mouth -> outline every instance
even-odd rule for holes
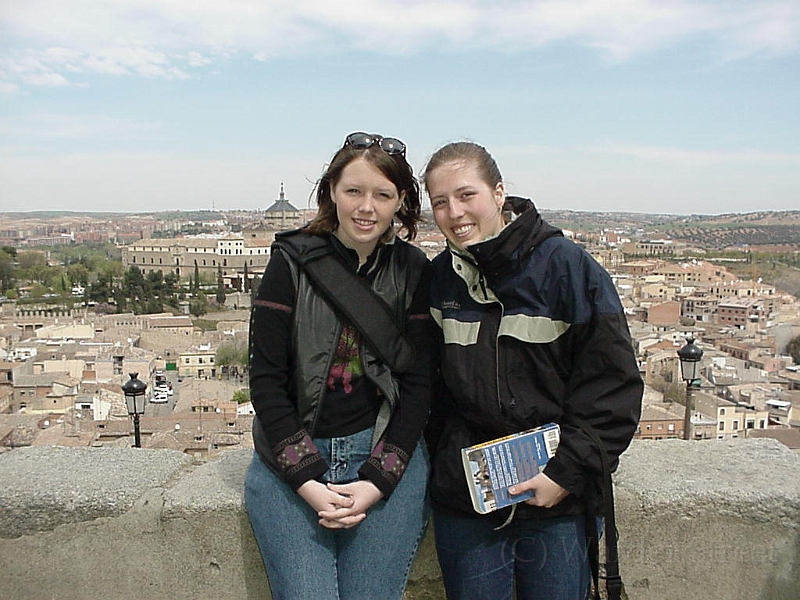
[[[370,229],[375,225],[376,221],[363,219],[353,219],[353,223],[360,229]]]
[[[474,224],[465,224],[452,228],[451,230],[456,237],[461,238],[468,236],[474,228]]]

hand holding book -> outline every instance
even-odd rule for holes
[[[462,449],[462,461],[474,509],[479,513],[483,514],[523,501],[539,506],[554,506],[566,496],[567,492],[542,473],[546,463],[555,453],[560,437],[560,427],[556,424],[551,423],[540,427]]]
[[[550,508],[556,505],[564,499],[569,493],[566,489],[556,483],[546,475],[543,472],[530,479],[508,488],[509,495],[515,496],[523,493],[529,491],[533,492],[533,497],[524,501],[528,504],[541,507]]]

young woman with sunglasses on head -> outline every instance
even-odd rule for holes
[[[414,239],[420,214],[419,188],[401,140],[354,132],[337,151],[316,186],[318,214],[306,227],[277,235],[270,260],[253,304],[250,326],[250,393],[256,413],[253,428],[255,451],[246,479],[246,506],[275,600],[401,599],[410,566],[428,518],[426,487],[429,466],[426,451],[420,441],[430,408],[430,339],[435,327],[429,317],[430,264],[422,252],[395,234],[395,219],[407,239]]]
[[[447,392],[435,398],[427,435],[432,454],[431,498],[438,556],[449,600],[584,600],[589,597],[592,575],[587,554],[587,537],[597,538],[598,495],[593,493],[601,483],[604,462],[611,471],[636,430],[643,388],[619,297],[608,274],[591,256],[543,220],[531,202],[518,202],[517,218],[504,223],[505,189],[495,160],[483,147],[467,141],[445,145],[430,157],[423,176],[436,222],[448,241],[448,249],[433,260],[432,312],[443,337],[441,370]],[[510,487],[510,494],[533,490],[533,499],[483,516],[473,510],[460,455],[460,449],[551,422],[561,426],[561,443],[541,474]]]

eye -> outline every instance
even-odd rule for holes
[[[431,204],[432,208],[435,209],[442,207],[446,205],[446,199],[442,198],[434,198],[436,199],[432,199]]]

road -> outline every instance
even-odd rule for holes
[[[156,382],[153,380],[148,381],[147,395],[148,401],[145,411],[145,416],[160,417],[164,417],[168,416],[173,412],[174,408],[178,401],[180,392],[177,380],[177,371],[165,371],[166,378],[173,386],[173,395],[169,396],[167,403],[153,403],[149,401],[152,396],[152,392]]]

